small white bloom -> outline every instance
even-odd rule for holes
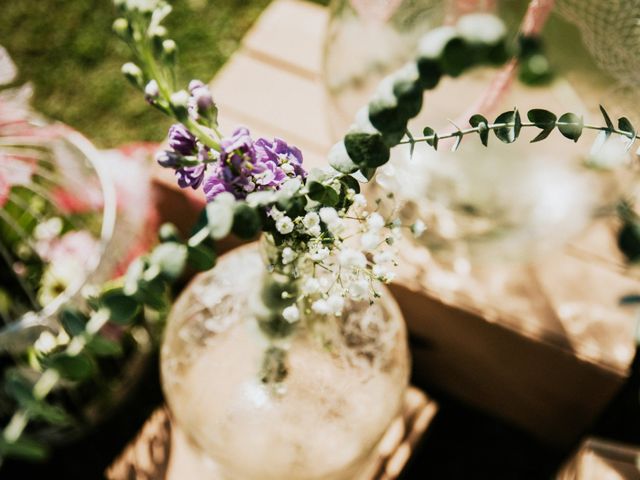
[[[362,278],[353,282],[349,284],[348,290],[350,297],[355,300],[360,300],[366,297],[368,293],[369,289],[369,283],[366,279]]]
[[[385,249],[385,250],[378,252],[374,254],[373,259],[374,263],[382,265],[383,264],[388,263],[392,261],[394,257],[393,252],[389,249]]]
[[[317,262],[321,262],[329,256],[330,252],[328,248],[323,246],[319,244],[315,244],[311,249],[309,253],[312,260]]]
[[[319,299],[314,302],[313,303],[311,307],[314,312],[318,314],[325,315],[331,313],[331,309],[327,301],[323,299]]]
[[[321,228],[320,225],[314,225],[307,230],[310,235],[315,237],[320,236],[321,232]]]
[[[281,255],[283,264],[286,265],[292,262],[296,257],[296,253],[293,249],[289,247],[285,247],[283,250]]]
[[[276,223],[276,228],[278,232],[284,235],[291,233],[294,228],[293,220],[292,222],[291,218],[285,215],[278,219]]]
[[[338,214],[335,208],[329,207],[324,207],[319,210],[320,217],[325,224],[329,225],[338,220],[339,220]]]
[[[386,266],[380,265],[374,265],[372,271],[375,277],[384,283],[388,283],[392,281],[395,277],[395,273],[390,271]]]
[[[339,261],[341,266],[348,269],[357,268],[364,268],[367,262],[366,258],[362,252],[352,249],[346,249],[341,251],[339,255]]]
[[[456,26],[460,36],[470,43],[477,43],[494,44],[501,40],[506,34],[506,28],[504,24],[499,18],[492,14],[486,13],[475,13],[462,16],[458,21]]]
[[[340,315],[344,307],[344,301],[343,297],[337,294],[332,294],[327,300],[327,302],[330,312],[336,315]]]
[[[314,212],[308,212],[304,217],[302,221],[303,225],[308,229],[319,224],[320,220],[320,218],[318,214]]]
[[[385,221],[381,215],[376,212],[372,212],[367,219],[367,224],[369,228],[373,231],[377,231],[385,226]]]
[[[272,218],[277,221],[277,220],[281,219],[284,215],[284,212],[279,211],[275,206],[270,209],[269,213]]]
[[[419,237],[425,232],[426,228],[425,224],[422,220],[418,219],[411,227],[411,231],[415,238]]]
[[[378,246],[381,241],[381,236],[376,232],[367,232],[361,236],[361,244],[364,250],[373,250]]]
[[[298,307],[296,305],[292,305],[285,308],[282,313],[283,317],[287,322],[292,323],[298,321],[300,316]]]
[[[35,342],[34,346],[37,351],[43,354],[46,354],[52,351],[57,345],[57,341],[55,336],[51,332],[47,331],[43,331]]]
[[[362,208],[366,207],[367,203],[365,196],[362,194],[355,194],[353,198],[354,205],[357,207]]]
[[[436,59],[441,55],[445,47],[449,41],[457,36],[457,29],[451,26],[442,26],[431,30],[421,38],[418,49],[420,57],[431,59]]]
[[[307,295],[313,294],[319,292],[320,290],[320,283],[316,278],[312,277],[306,279],[302,285],[302,292]]]
[[[320,288],[321,290],[326,292],[327,291],[331,288],[332,284],[334,281],[334,279],[328,276],[322,276],[319,281]]]

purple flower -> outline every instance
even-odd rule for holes
[[[181,156],[175,152],[171,151],[161,151],[156,154],[156,160],[159,165],[166,168],[175,168],[180,164]]]
[[[206,168],[205,164],[189,167],[184,167],[176,169],[176,173],[178,185],[182,188],[192,187],[195,190],[201,185],[203,181]]]
[[[168,142],[170,147],[177,152],[183,155],[193,155],[197,151],[196,139],[183,124],[173,124],[169,130],[169,140]]]
[[[206,85],[199,80],[192,80],[189,84],[189,90],[199,113],[207,112],[210,109],[215,105],[210,91]]]
[[[305,178],[307,173],[302,166],[303,159],[301,151],[296,146],[290,146],[282,139],[276,138],[271,142],[263,138],[256,141],[256,151],[258,156],[275,162],[286,172],[290,175]]]
[[[302,167],[302,154],[297,148],[288,146],[284,141],[276,139],[272,142],[264,139],[259,139],[254,143],[247,128],[241,127],[236,130],[232,136],[224,139],[221,143],[221,151],[219,160],[204,184],[204,190],[208,200],[212,200],[222,192],[230,192],[238,199],[243,199],[252,191],[277,190],[288,178],[297,177],[305,178],[306,173]]]

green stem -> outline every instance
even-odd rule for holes
[[[464,129],[461,129],[448,134],[438,135],[437,134],[426,136],[409,138],[398,143],[399,145],[433,141],[436,136],[440,140],[465,136],[472,133],[479,133],[481,126]],[[605,126],[601,126],[586,124],[584,124],[582,128],[599,131],[608,131],[625,137],[631,139],[628,132],[616,129],[610,129]],[[495,130],[501,128],[509,128],[517,126],[514,121],[509,123],[500,123],[488,124],[487,127],[490,130]],[[559,126],[578,125],[570,122],[556,122],[554,127]],[[534,123],[520,123],[521,127],[535,127],[540,128]],[[640,135],[635,135],[633,139],[640,139]]]

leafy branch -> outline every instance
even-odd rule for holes
[[[431,127],[424,127],[422,137],[416,137],[408,133],[405,139],[398,144],[410,144],[412,152],[416,143],[424,142],[437,150],[440,140],[449,139],[456,139],[451,151],[456,151],[465,135],[478,134],[482,144],[487,147],[489,138],[489,132],[493,131],[496,137],[504,143],[514,143],[519,137],[522,129],[534,127],[540,129],[538,133],[530,142],[534,143],[543,140],[556,128],[564,137],[577,142],[585,129],[600,131],[598,142],[604,142],[613,134],[628,138],[626,148],[627,152],[640,136],[627,117],[620,117],[615,127],[610,117],[604,108],[599,106],[605,122],[605,126],[599,125],[585,124],[582,117],[572,113],[565,113],[558,118],[554,113],[543,109],[532,109],[527,112],[528,122],[523,122],[519,111],[516,109],[502,113],[491,123],[483,116],[479,114],[473,115],[469,120],[470,127],[465,129],[455,126],[456,130],[447,134],[439,134]]]
[[[160,242],[149,254],[135,260],[128,269],[126,275],[105,285],[97,295],[87,298],[88,308],[84,311],[67,305],[59,314],[60,324],[70,339],[62,345],[55,345],[45,353],[33,348],[28,352],[30,371],[26,372],[22,369],[12,369],[7,372],[5,380],[5,389],[18,406],[8,423],[0,433],[0,464],[3,457],[14,456],[32,459],[41,459],[47,456],[46,446],[35,438],[31,438],[25,433],[30,421],[42,421],[55,425],[70,425],[74,420],[62,407],[49,402],[47,397],[64,383],[72,386],[91,379],[96,372],[98,359],[102,357],[116,357],[123,354],[121,344],[102,336],[101,331],[109,322],[123,329],[134,325],[136,321],[142,321],[150,311],[158,312],[160,318],[165,317],[170,305],[169,288],[188,267],[198,270],[207,270],[215,264],[215,255],[209,235],[194,234],[186,243],[182,241],[176,229],[171,225],[163,225],[159,231]]]

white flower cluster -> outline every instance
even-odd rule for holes
[[[380,213],[380,202],[376,202],[376,211],[368,212],[365,197],[350,190],[347,195],[352,204],[348,210],[340,210],[330,207],[322,207],[294,220],[273,206],[269,213],[275,222],[278,233],[285,237],[284,246],[279,249],[278,263],[284,268],[295,268],[300,277],[300,294],[297,303],[287,308],[281,313],[287,322],[297,322],[303,314],[328,315],[341,315],[348,301],[371,301],[377,296],[380,283],[390,283],[393,279],[396,254],[396,244],[401,234],[399,223]],[[303,235],[307,240],[301,245],[298,234]]]

